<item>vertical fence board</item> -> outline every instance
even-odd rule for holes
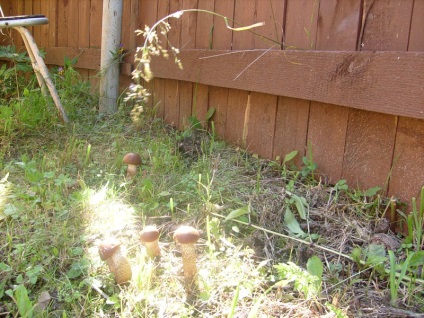
[[[178,127],[179,123],[179,81],[170,79],[165,79],[165,98],[164,102],[165,108],[165,122],[171,125],[171,126]]]
[[[420,189],[424,184],[424,120],[401,117],[399,119],[396,135],[396,139],[392,173],[389,186],[389,195],[393,195],[398,197],[405,202],[410,203],[411,197],[416,196],[419,205],[419,193]],[[410,30],[410,36],[408,46],[408,51],[424,51],[424,39],[422,35],[424,24],[424,1],[415,1],[414,4]]]
[[[130,37],[131,37],[130,33],[131,21],[133,18],[132,10],[131,6],[132,2],[131,0],[126,0],[128,1],[123,1],[122,6],[122,12],[121,33],[121,39],[120,43],[122,43],[124,51],[125,50],[131,50],[129,42],[130,42]]]
[[[102,4],[103,4],[102,0],[91,0],[90,7],[90,47],[95,48],[101,48],[102,20]],[[98,71],[89,70],[89,76],[91,85],[94,91],[98,91],[99,82]]]
[[[424,52],[424,39],[423,35],[424,25],[424,1],[414,1],[414,4],[411,25],[410,36],[408,46],[408,51],[419,51]]]
[[[226,121],[225,138],[229,142],[242,145],[244,125],[248,115],[246,112],[249,91],[240,90],[230,89],[228,99],[227,117]],[[255,22],[255,0],[236,0],[235,3],[234,15],[235,27],[251,25]],[[233,50],[254,49],[255,41],[254,35],[250,32],[242,31],[233,33]],[[234,73],[234,77],[238,76]]]
[[[60,47],[66,47],[68,44],[68,16],[70,12],[69,7],[69,1],[67,0],[58,0],[58,8],[59,10],[57,12],[58,16],[57,33],[57,46]]]
[[[214,15],[200,12],[198,14],[196,30],[196,49],[212,49],[213,33],[213,27]],[[206,85],[198,84],[196,83],[193,89],[193,105],[192,114],[201,122],[204,127],[206,127],[206,117],[209,106],[209,87]],[[206,0],[198,0],[198,9],[208,10],[212,12],[214,11],[215,4],[214,1]]]
[[[194,49],[196,46],[196,38],[197,16],[198,16],[197,12],[187,12],[182,15],[181,20],[181,26],[180,43],[179,45],[180,49]],[[193,83],[189,82],[181,81],[179,83],[180,88],[179,89],[180,96],[179,97],[180,108],[179,115],[179,124],[178,129],[183,130],[189,126],[188,119],[192,114],[193,88]],[[181,9],[197,9],[197,0],[183,0]]]
[[[256,3],[256,22],[265,22],[264,26],[253,29],[253,31],[264,37],[255,36],[254,41],[255,41],[254,46],[256,48],[263,48],[267,49],[275,45],[277,48],[281,48],[281,44],[283,36],[284,17],[285,7],[285,0],[270,0],[265,3]]]
[[[67,39],[68,37],[68,42],[67,46],[72,48],[76,48],[78,47],[79,39],[80,32],[79,31],[80,24],[79,17],[79,9],[80,1],[76,0],[68,0],[68,4],[69,10],[68,19],[67,30],[68,34]]]
[[[228,103],[226,120],[225,139],[229,142],[243,146],[242,143],[244,123],[246,119],[246,108],[248,100],[248,92],[243,90],[230,89],[228,95]]]
[[[350,186],[361,189],[366,189],[371,187],[378,186],[382,188],[386,186],[387,179],[389,175],[390,167],[393,151],[393,141],[397,118],[394,116],[360,110],[350,109],[348,130],[346,138],[346,148],[343,166],[343,178],[347,180]]]
[[[300,166],[302,162],[302,158],[305,153],[310,107],[310,101],[283,97],[279,97],[276,118],[273,158],[278,156],[282,158],[288,153],[294,150],[298,150],[299,156],[293,161],[296,165]],[[284,40],[284,47],[288,49],[292,48],[297,49],[310,49],[315,45],[316,27],[316,20],[318,13],[318,7],[316,1],[301,0],[303,1],[293,0],[286,0],[286,14]]]
[[[328,182],[334,183],[341,179],[342,175],[343,159],[344,152],[349,110],[348,108],[328,104],[312,102],[309,121],[308,138],[313,148],[313,154],[318,166],[319,171],[325,172]],[[356,46],[360,12],[360,4],[358,1],[342,0],[330,0],[320,2],[316,43],[316,50],[355,50]]]
[[[165,88],[165,122],[166,122],[178,128],[179,126],[179,110],[180,106],[179,99],[179,82],[175,80],[170,80],[166,79]],[[170,45],[174,47],[179,48],[181,36],[181,18],[169,18],[168,21],[171,27],[170,31],[168,33],[169,46]],[[169,15],[178,11],[182,8],[182,0],[170,0],[169,5]],[[168,47],[169,51],[172,48]],[[170,53],[171,57],[172,59],[172,53]]]
[[[33,13],[31,14],[41,14],[41,1],[36,1],[32,3]],[[34,38],[39,39],[41,38],[41,26],[35,26],[33,29],[33,34]],[[37,44],[39,45],[39,41]]]
[[[165,108],[165,91],[166,81],[165,79],[155,78],[153,82],[153,91],[152,95],[153,101],[153,106],[157,109],[157,113],[159,117],[165,119],[166,115]],[[143,15],[143,22],[142,26],[144,29],[144,25],[148,25],[150,27],[158,20],[168,15],[170,11],[170,4],[169,0],[158,0],[156,4],[157,5],[156,14],[154,14],[156,17],[155,21],[151,21],[147,11]],[[167,47],[166,42],[166,38],[159,36],[160,41],[162,42],[162,46],[165,48]],[[140,7],[142,11],[147,5],[143,2],[150,2],[147,0],[143,0]],[[142,41],[141,37],[138,41]]]
[[[90,33],[85,30],[89,30],[90,24],[90,1],[80,1],[78,8],[78,14],[79,28],[80,32],[78,35],[78,48],[85,49],[89,48],[90,44]],[[84,79],[88,81],[89,75],[89,71],[85,69],[78,69],[79,72]]]
[[[135,32],[138,29],[140,29],[139,25],[140,17],[140,1],[136,0],[131,0],[130,13],[129,33],[128,48],[131,52],[134,52],[137,46],[137,36]],[[150,10],[150,14],[154,17],[156,16],[156,9],[151,11]],[[155,4],[155,9],[157,5],[155,1],[151,1],[149,2]],[[123,21],[124,23],[125,19],[124,17]]]
[[[13,11],[12,9],[13,15],[22,15],[26,14],[25,11],[25,1],[23,0],[16,0],[16,3],[13,4],[13,9],[14,7]],[[12,34],[13,40],[14,38],[14,43],[17,47],[24,46],[24,44],[23,40],[21,36],[17,31],[13,31]]]
[[[49,38],[48,43],[49,47],[56,47],[57,45],[57,0],[48,0],[49,2],[49,16],[48,14],[49,22]]]
[[[273,153],[272,158],[275,159],[279,157],[284,160],[284,156],[292,151],[297,150],[300,154],[293,162],[299,167],[301,163],[301,156],[303,156],[306,140],[306,134],[308,126],[308,121],[304,118],[308,119],[309,113],[309,104],[305,102],[305,100],[291,98],[282,96],[278,98],[278,104],[275,122],[276,121],[274,138]]]
[[[393,169],[389,187],[389,195],[393,195],[399,198],[405,202],[410,203],[411,197],[415,196],[418,200],[419,196],[419,190],[424,184],[424,141],[424,120],[416,119],[412,118],[400,117],[396,137],[396,142],[394,156]]]
[[[25,0],[24,5],[24,14],[27,15],[32,15],[33,13],[33,1],[31,0]],[[32,27],[27,27],[28,30],[33,34],[34,34],[34,27],[30,26]]]
[[[212,119],[214,123],[216,133],[223,138],[225,135],[227,116],[228,100],[229,88],[210,87],[209,92],[209,107],[214,107],[216,111]],[[233,32],[227,28],[222,18],[214,16],[214,25],[212,37],[212,45],[213,49],[224,49],[230,50],[232,47],[232,38]],[[233,1],[223,0],[215,0],[215,12],[224,16],[230,19],[229,23],[232,27],[233,25],[231,21],[234,17],[234,5]]]
[[[262,157],[268,158],[272,158],[273,151],[275,124],[278,100],[278,96],[252,92],[251,95],[249,113],[249,120],[247,138],[248,149]],[[256,36],[254,38],[254,48],[260,49],[281,49],[282,32],[282,28],[284,16],[284,1],[276,1],[274,0],[262,5],[256,4],[255,10],[256,14],[256,19],[251,23],[262,22],[266,24],[253,30],[263,36],[274,40],[276,42],[271,42],[270,40]],[[259,80],[265,81],[268,79],[264,78]]]
[[[250,108],[247,137],[247,149],[252,152],[255,153],[264,158],[272,158],[275,122],[277,105],[277,97],[273,95],[257,93],[252,92],[250,100]]]
[[[38,40],[37,43],[39,47],[44,49],[48,47],[49,37],[50,25],[49,10],[49,6],[48,8],[49,2],[47,1],[40,1],[40,9],[39,13],[45,15],[49,20],[49,24],[39,26],[40,30],[39,42]]]
[[[153,80],[153,87],[152,96],[150,97],[152,100],[152,106],[156,109],[157,115],[157,116],[161,118],[165,118],[165,106],[164,108],[165,102],[165,79],[160,78],[156,78],[154,79]]]
[[[130,50],[135,51],[138,46],[143,46],[145,38],[141,35],[136,35],[134,31],[138,30],[145,30],[145,26],[152,27],[157,20],[158,10],[158,4],[157,0],[145,0],[140,2],[137,0],[132,0],[132,10],[134,10],[135,20],[131,22],[130,32],[133,34],[130,38]],[[155,102],[155,98],[158,96],[155,92],[155,81],[154,79],[147,83],[145,81],[144,85],[151,95],[148,100],[146,104],[147,107],[153,107],[157,104],[158,107],[161,106],[161,111],[163,111],[163,105],[163,101]],[[163,117],[163,112],[161,114],[159,117]],[[163,91],[160,95],[163,96]],[[161,0],[161,6],[163,3]],[[159,85],[159,87],[164,87]]]
[[[398,118],[392,115],[376,114],[367,111],[351,109],[349,115],[349,119],[343,176],[351,186],[358,186],[363,189],[375,186],[379,186],[387,190],[387,181],[390,176]],[[393,1],[381,0],[376,2],[371,6],[365,5],[363,27],[360,40],[362,50],[407,50],[408,33],[402,30],[409,30],[412,7],[412,1]]]

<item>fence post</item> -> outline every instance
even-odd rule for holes
[[[121,37],[122,11],[122,0],[103,0],[103,7],[102,33],[101,48],[100,75],[100,86],[99,113],[114,113],[117,109],[117,103],[119,84],[119,53]]]

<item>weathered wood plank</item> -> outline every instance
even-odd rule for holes
[[[251,92],[250,97],[250,104],[248,117],[249,119],[248,129],[246,137],[246,144],[251,152],[255,153],[264,158],[271,158],[273,153],[275,124],[278,101],[278,97],[274,95],[266,94],[255,92]],[[255,3],[255,19],[251,23],[264,22],[264,25],[253,30],[262,37],[254,36],[254,48],[275,49],[281,49],[282,33],[282,28],[284,17],[284,7],[285,1],[276,1],[274,0],[264,4]]]
[[[424,120],[403,117],[399,117],[395,143],[395,147],[392,172],[389,185],[389,195],[393,195],[408,203],[411,203],[411,197],[416,197],[419,205],[419,192],[424,183]],[[422,36],[422,32],[424,25],[424,1],[414,1],[413,11],[410,30],[410,36],[407,50],[414,51],[424,50],[424,39]]]
[[[274,133],[277,107],[277,97],[273,95],[252,92],[250,96],[250,109],[246,142],[247,150],[256,154],[263,158],[272,158],[273,150]]]
[[[178,129],[183,130],[189,126],[188,118],[192,115],[193,93],[193,83],[183,81],[179,83],[179,103],[180,107],[179,114],[179,122]],[[180,48],[194,49],[196,46],[196,38],[197,16],[197,12],[187,12],[182,15],[181,20]],[[197,0],[182,0],[182,9],[197,9]]]
[[[75,67],[94,71],[98,71],[100,67],[100,49],[90,48],[79,48],[57,47],[51,47],[46,49],[45,63],[49,65],[63,65],[65,57],[72,59],[78,57]],[[81,42],[82,44],[86,42]]]
[[[225,139],[233,143],[242,145],[244,147],[246,146],[245,133],[244,129],[248,128],[244,124],[249,114],[246,110],[249,94],[248,90],[235,90],[229,89],[228,106],[226,114],[227,118],[226,122],[227,126],[225,132]],[[235,0],[234,16],[235,26],[243,25],[243,26],[252,24],[254,22],[255,6],[255,0]],[[249,49],[254,49],[254,35],[248,32],[233,32],[232,50]]]
[[[57,11],[58,20],[57,27],[57,46],[60,47],[66,47],[68,44],[68,27],[70,10],[69,9],[69,1],[65,0],[58,0],[57,5],[58,10]]]
[[[212,49],[213,37],[213,26],[214,16],[210,14],[202,13],[198,13],[197,23],[196,30],[196,49]],[[206,127],[206,117],[209,106],[209,86],[197,83],[193,86],[193,105],[192,114],[201,122],[204,127]],[[214,1],[206,0],[198,0],[198,9],[208,10],[213,12],[215,5]]]
[[[246,51],[194,50],[183,51],[179,54],[185,69],[179,70],[172,59],[154,58],[152,62],[152,68],[156,77],[174,79],[195,82],[207,85],[247,90],[264,93],[329,103],[366,110],[415,118],[424,118],[424,52],[334,52],[312,51],[269,51],[264,54],[264,50]],[[46,48],[46,64],[62,65],[64,56],[74,57],[82,52],[80,50],[57,47]],[[100,50],[95,48],[84,49],[78,61],[78,67],[93,70],[99,70]],[[222,65],[229,66],[222,69]],[[333,92],[340,93],[334,96]],[[255,60],[253,64],[247,68]]]
[[[58,23],[57,16],[57,0],[48,0],[49,4],[49,11],[48,15],[49,23],[49,33],[48,46],[51,47],[56,47],[57,45],[57,27]]]
[[[230,51],[188,50],[181,52],[180,57],[185,69],[180,70],[175,66],[173,60],[153,59],[152,68],[157,77],[190,81],[209,85],[246,90],[323,102],[373,111],[418,118],[424,118],[424,53],[411,52],[339,52],[305,51],[280,51],[274,50],[264,53],[264,51]]]
[[[221,137],[225,136],[226,124],[227,118],[226,114],[228,106],[228,89],[214,86],[209,86],[209,107],[213,108],[216,110],[214,115],[212,119],[214,126],[216,134]]]
[[[345,163],[343,173],[349,184],[364,189],[376,186],[381,187],[386,195],[388,183],[387,182],[391,171],[398,117],[392,115],[374,114],[367,111],[351,109],[349,116],[349,123],[346,141]],[[365,3],[362,23],[363,27],[361,37],[361,50],[389,50],[406,51],[408,40],[413,1],[394,1],[380,0],[373,3]],[[402,93],[399,97],[404,101],[405,97]],[[399,101],[398,107],[404,103]]]
[[[43,25],[37,26],[40,28],[40,32],[39,41],[37,38],[37,44],[40,48],[44,49],[49,46],[48,45],[49,37],[50,24],[45,24],[47,25]],[[45,15],[48,19],[49,13],[49,6],[48,8],[49,2],[47,1],[40,1],[40,9],[39,13]]]
[[[158,117],[163,118],[165,117],[165,109],[164,105],[165,101],[165,79],[155,78],[153,81],[153,91],[150,93],[152,94],[151,98],[153,102],[153,108],[156,109]]]
[[[79,30],[89,30],[90,24],[90,4],[87,0],[83,2],[79,3],[78,10]],[[78,35],[78,48],[88,49],[90,45],[90,32],[80,32]],[[78,70],[82,77],[86,80],[88,80],[89,74],[89,70],[85,68],[78,69]],[[98,60],[96,65],[100,65],[100,58]]]
[[[389,186],[389,195],[397,197],[407,203],[411,203],[411,198],[415,197],[419,200],[419,192],[424,183],[424,124],[424,120],[403,117],[399,117],[398,127],[397,131],[392,173]]]
[[[424,39],[423,35],[424,25],[424,1],[414,1],[414,5],[413,9],[411,25],[410,36],[408,46],[408,51],[419,51],[424,52]]]
[[[100,58],[101,36],[102,24],[103,0],[91,0],[90,5],[90,30],[89,28],[90,36],[90,48],[99,48],[99,60]],[[91,69],[89,72],[89,77],[91,85],[94,91],[98,89],[99,81],[99,77],[95,75],[97,75],[100,68],[100,61],[98,68],[93,71]]]
[[[307,139],[310,101],[290,98],[280,96],[278,99],[275,133],[273,158],[279,157],[282,158],[288,153],[294,150],[298,151],[299,155],[292,161],[299,167],[302,163],[302,158],[305,154]],[[318,8],[315,2],[304,0],[300,1],[292,0],[286,0],[286,5],[284,9],[284,14],[285,18],[284,23],[283,48],[291,48],[296,47],[302,49],[308,49],[313,48],[315,44],[311,39],[315,39],[316,35]]]
[[[336,107],[331,104],[312,101],[310,112],[308,134],[308,140],[313,148],[313,156],[318,166],[318,172],[322,172],[325,176],[327,182],[334,183],[341,179],[348,121],[349,108],[341,107]],[[360,19],[360,2],[347,0],[329,0],[324,2],[320,3],[317,20],[317,29],[315,49],[328,51],[333,50],[343,50],[350,51],[355,50],[357,42],[357,36]],[[333,94],[339,94],[336,90]]]
[[[304,154],[304,151],[307,140],[306,139],[307,135],[308,121],[304,119],[309,117],[309,103],[306,103],[305,100],[281,96],[278,100],[278,105],[277,109],[273,151],[272,159],[280,158],[284,160],[284,156],[297,149],[299,156],[293,161],[298,167],[302,162],[301,158]]]
[[[227,118],[228,98],[229,88],[224,88],[210,87],[209,94],[209,107],[214,107],[216,111],[212,119],[214,123],[216,133],[221,137],[225,136]],[[233,32],[227,28],[222,18],[215,16],[213,18],[212,48],[215,50],[230,50],[232,47],[232,40]],[[215,12],[229,18],[229,25],[233,26],[232,20],[234,17],[234,4],[232,1],[224,0],[215,0],[215,4],[214,8]],[[202,84],[208,84],[207,82]]]

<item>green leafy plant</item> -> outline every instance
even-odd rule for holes
[[[301,171],[301,174],[303,178],[308,178],[306,177],[310,176],[312,181],[315,177],[315,171],[316,171],[318,167],[316,163],[314,162],[313,157],[312,151],[312,147],[310,143],[308,143],[308,145],[307,150],[308,154],[302,158],[303,164],[304,165]]]
[[[417,207],[416,197],[412,198],[412,209],[411,213],[407,216],[403,215],[406,220],[407,225],[408,233],[404,241],[404,244],[413,246],[413,250],[417,251],[421,250],[424,246],[424,235],[423,231],[424,227],[424,187],[422,187],[420,193],[420,205],[421,206]]]
[[[314,256],[308,260],[307,271],[292,262],[285,263],[281,263],[273,266],[277,271],[280,280],[276,283],[278,287],[279,286],[287,286],[292,284],[294,289],[299,292],[307,299],[319,297],[322,281],[323,265],[321,261],[318,257]]]
[[[9,45],[7,46],[0,46],[0,59],[8,61],[10,65],[4,64],[0,67],[0,100],[4,99],[7,101],[11,98],[19,98],[23,88],[28,85],[28,80],[23,74],[32,70],[31,62],[26,52],[17,53],[15,46]]]
[[[19,313],[21,317],[30,318],[33,316],[33,304],[29,298],[28,296],[28,292],[25,286],[23,285],[17,285],[13,291],[11,290],[6,291],[6,294],[14,301],[18,308]]]

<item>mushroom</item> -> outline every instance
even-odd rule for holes
[[[127,170],[127,177],[131,179],[133,177],[134,177],[137,171],[137,166],[140,166],[142,162],[140,155],[136,153],[128,153],[124,156],[123,161],[123,163],[128,165]]]
[[[140,241],[145,245],[147,252],[148,255],[152,258],[159,257],[160,255],[160,248],[158,244],[159,232],[156,227],[157,226],[151,225],[147,225],[141,232],[140,237]]]
[[[198,231],[194,228],[190,226],[180,226],[174,233],[173,238],[176,242],[180,244],[180,248],[182,256],[183,266],[183,270],[186,284],[192,283],[197,273],[195,245],[193,244],[199,239],[200,235]]]
[[[123,255],[121,248],[121,243],[116,238],[111,238],[100,243],[99,248],[99,253],[101,260],[106,261],[107,264],[112,274],[114,274],[115,283],[120,284],[125,283],[131,279],[132,273],[131,266],[128,259]]]

